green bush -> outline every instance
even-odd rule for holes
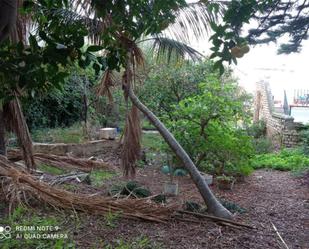
[[[250,164],[250,162],[246,162],[246,164],[240,164],[236,165],[232,164],[227,165],[224,171],[224,174],[236,176],[249,176],[253,171],[254,170]]]
[[[303,150],[306,155],[309,155],[309,129],[307,129],[305,130],[300,133],[301,135],[301,139],[303,143]]]
[[[85,141],[85,139],[81,125],[76,124],[72,126],[65,128],[48,128],[36,129],[31,132],[33,140],[36,142],[53,143],[81,143]]]
[[[139,92],[139,97],[157,116],[172,119],[172,112],[175,108],[174,105],[177,105],[181,100],[199,93],[199,89],[198,84],[206,78],[212,71],[212,64],[210,60],[207,60],[201,63],[177,62],[173,65],[164,63],[165,62],[151,60],[150,58],[147,58],[148,62],[149,72],[145,77],[145,81]]]
[[[220,175],[224,173],[229,165],[233,165],[234,168],[247,163],[253,152],[251,138],[238,124],[244,125],[248,118],[248,114],[245,104],[248,97],[244,94],[240,94],[237,85],[233,82],[221,82],[216,75],[212,74],[205,81],[199,85],[200,89],[200,94],[186,98],[179,103],[172,114],[174,119],[166,123],[174,135],[190,156],[199,169],[209,171],[212,173]]]
[[[258,137],[260,138],[255,138],[252,140],[253,146],[256,155],[257,154],[264,154],[269,153],[273,150],[273,146],[271,140],[269,138],[263,137]]]
[[[257,122],[252,124],[247,130],[248,130],[248,134],[253,137],[257,139],[260,138],[262,138],[266,136],[266,123],[263,121],[261,120]]]
[[[280,170],[285,171],[289,171],[300,172],[304,171],[309,170],[309,157],[303,154],[302,150],[298,149],[286,149],[282,150],[278,153],[273,153],[258,155],[254,156],[251,160],[251,165],[252,165],[254,169],[258,169],[265,168]]]

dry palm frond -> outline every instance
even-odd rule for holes
[[[63,169],[65,168],[72,169],[77,169],[85,172],[89,172],[93,170],[94,169],[100,169],[115,170],[115,167],[102,161],[95,161],[87,159],[74,158],[65,156],[60,156],[40,153],[36,153],[35,155],[34,153],[34,158],[37,163],[42,163]],[[19,150],[9,150],[8,153],[8,159],[11,161],[17,161],[22,160],[22,156]]]
[[[2,185],[2,190],[7,201],[13,205],[17,202],[23,203],[29,199],[34,198],[51,205],[51,206],[66,209],[71,209],[86,212],[100,214],[105,214],[111,212],[117,212],[121,213],[122,217],[133,219],[139,219],[157,222],[165,222],[169,220],[175,209],[171,206],[163,206],[152,202],[147,199],[115,199],[111,197],[106,197],[94,195],[82,194],[77,194],[51,186],[46,183],[38,181],[31,175],[25,172],[15,169],[15,164],[11,163],[4,157],[0,157],[0,178],[6,183]]]
[[[138,44],[134,43],[132,45],[131,53],[131,57],[132,57],[134,61],[134,65],[137,66],[141,66],[139,67],[144,68],[145,58],[144,60],[143,51],[136,45]]]
[[[141,151],[141,136],[142,132],[141,130],[139,110],[136,106],[132,106],[132,107],[129,113],[127,113],[126,119],[126,123],[124,132],[123,137],[123,147],[121,155],[121,165],[123,169],[125,176],[135,176],[135,172],[136,162],[140,157]],[[134,42],[125,37],[121,37],[123,43],[127,50],[127,56],[126,67],[123,76],[122,85],[124,92],[124,96],[127,103],[128,101],[129,91],[134,87],[136,66],[144,66],[144,60],[142,52]]]
[[[33,154],[32,141],[28,127],[24,116],[21,107],[20,103],[17,97],[17,95],[14,100],[10,101],[9,103],[4,106],[5,119],[7,126],[7,128],[15,133],[18,139],[21,148],[23,152],[23,155],[25,163],[28,169],[28,170],[35,169],[36,167],[34,160]]]
[[[113,97],[111,93],[110,88],[114,86],[116,83],[115,78],[113,74],[112,70],[111,70],[107,68],[104,73],[101,81],[97,89],[97,95],[100,96],[107,95],[111,103],[113,101]]]
[[[140,142],[141,138],[141,131],[139,111],[138,111],[137,107],[133,106],[132,107],[130,112],[127,116],[126,120],[126,124],[124,133],[123,148],[121,156],[121,164],[123,168],[125,176],[130,176],[128,175],[134,176],[135,174],[135,163],[139,158],[140,156],[141,146]]]

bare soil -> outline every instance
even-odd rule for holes
[[[112,243],[117,239],[130,240],[142,235],[146,236],[162,248],[173,248],[177,249],[184,248],[192,249],[207,248],[248,248],[252,249],[259,248],[284,248],[272,226],[274,224],[285,241],[290,248],[309,249],[309,188],[305,181],[294,177],[288,172],[258,170],[243,183],[237,183],[232,191],[226,191],[218,190],[215,186],[211,187],[218,197],[236,203],[247,211],[242,214],[235,214],[235,220],[244,223],[252,225],[256,229],[239,229],[221,226],[209,220],[203,219],[196,223],[173,221],[168,224],[160,224],[122,219],[117,220],[117,225],[113,228],[104,226],[104,219],[92,216],[83,216],[83,227],[74,233],[74,239],[78,244],[78,248],[89,248],[95,244],[97,248],[101,248],[98,241]],[[163,192],[163,184],[170,179],[161,173],[158,168],[150,167],[138,171],[136,180],[151,190],[154,195]],[[185,201],[193,201],[204,204],[195,186],[189,177],[177,177],[181,193],[176,197],[169,197],[168,202],[178,203],[181,209]],[[124,181],[123,177],[118,177],[117,181]]]
[[[176,220],[163,224],[129,220],[121,218],[115,219],[112,226],[107,226],[106,217],[86,214],[79,214],[79,219],[70,214],[63,222],[62,226],[69,231],[69,236],[76,244],[77,248],[94,248],[103,249],[105,244],[115,244],[118,240],[130,241],[142,236],[148,237],[157,248],[192,249],[219,248],[255,249],[259,248],[274,249],[284,248],[272,226],[274,224],[290,249],[309,249],[309,192],[308,175],[303,178],[295,178],[288,172],[257,170],[243,182],[235,184],[233,190],[220,190],[213,186],[211,188],[219,198],[235,203],[247,211],[241,214],[235,212],[234,221],[252,225],[255,229],[240,229],[223,226],[206,219],[194,219],[198,222],[184,222]],[[161,173],[159,166],[148,166],[143,169],[138,169],[135,180],[150,189],[153,195],[162,193],[164,183],[169,181],[169,177]],[[177,177],[173,180],[178,181],[180,194],[176,197],[168,197],[167,202],[178,204],[178,208],[182,209],[185,201],[193,201],[204,205],[198,191],[188,175],[184,177]],[[78,184],[74,192],[107,194],[109,186],[128,180],[119,175],[107,181],[100,187],[93,188],[84,184]],[[119,166],[119,161],[114,155],[107,153],[104,160],[109,161]]]

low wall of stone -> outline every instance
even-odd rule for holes
[[[83,157],[87,157],[94,156],[102,154],[104,154],[106,151],[115,150],[119,147],[119,143],[118,140],[95,140],[97,141],[92,141],[80,144],[71,144],[57,143],[53,144],[43,143],[34,143],[33,145],[33,149],[35,153],[41,153],[52,154],[61,156],[62,155],[67,155],[69,154],[74,156]]]
[[[288,147],[288,148],[297,146],[300,142],[300,137],[298,129],[302,125],[298,123],[295,123],[293,117],[279,113],[272,113],[272,115],[266,120],[267,130],[267,135],[272,139],[274,144],[280,146]]]
[[[266,124],[267,136],[272,140],[273,144],[277,147],[294,147],[300,144],[300,136],[299,131],[303,126],[302,124],[294,122],[294,117],[280,113],[274,112],[274,106],[271,91],[268,83],[261,80],[257,85],[255,101],[254,108],[254,121],[263,120]]]

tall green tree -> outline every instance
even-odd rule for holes
[[[23,1],[18,1],[19,13],[12,24],[11,20],[1,19],[5,28],[0,32],[5,32],[0,48],[0,82],[1,86],[0,91],[0,150],[2,154],[6,154],[5,141],[5,130],[11,130],[16,133],[24,154],[26,164],[29,169],[34,168],[35,166],[32,154],[32,143],[29,131],[24,117],[19,99],[22,96],[34,96],[39,92],[47,92],[51,89],[57,87],[61,89],[64,79],[70,74],[67,68],[76,61],[86,64],[92,64],[96,71],[100,71],[102,63],[98,63],[95,56],[91,52],[83,48],[85,37],[88,33],[83,21],[79,20],[69,21],[64,21],[62,11],[69,7],[65,1],[58,0],[54,1],[45,0],[47,1],[28,1],[23,5]],[[11,8],[17,1],[4,1],[4,8]],[[5,24],[7,20],[9,23]]]

